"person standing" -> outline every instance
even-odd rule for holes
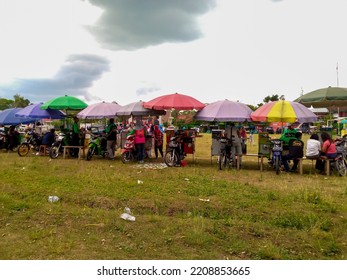
[[[106,134],[107,144],[107,148],[108,156],[110,160],[114,160],[115,158],[115,153],[117,142],[117,127],[115,123],[113,118],[109,118],[109,123],[105,130]]]
[[[233,165],[235,168],[237,166],[236,157],[239,161],[239,167],[243,166],[242,165],[242,148],[241,137],[239,129],[234,125],[232,125],[226,129],[226,135],[227,139],[231,140],[231,154]]]
[[[75,146],[79,146],[81,145],[80,140],[80,133],[79,120],[77,116],[74,116],[74,122],[72,126],[72,145]],[[74,157],[78,157],[78,155],[79,149],[73,149],[72,156]]]
[[[135,141],[135,146],[137,153],[137,159],[139,163],[143,163],[144,161],[145,145],[145,141],[147,132],[144,126],[143,125],[141,120],[137,120],[133,130],[127,134],[127,136],[130,135],[134,134],[135,136],[134,143]]]
[[[154,149],[156,158],[158,158],[158,150],[160,154],[162,158],[163,156],[163,134],[161,130],[160,129],[159,124],[155,124],[154,127]]]

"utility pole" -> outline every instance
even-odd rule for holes
[[[337,81],[337,87],[339,87],[339,82],[338,69],[338,63],[337,61],[336,67]]]

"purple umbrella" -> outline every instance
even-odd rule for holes
[[[112,103],[104,102],[100,102],[102,103],[97,103],[89,106],[78,113],[77,116],[78,117],[82,119],[87,119],[87,118],[91,119],[95,119],[110,118],[115,117],[115,116],[118,111],[122,106],[117,103],[113,102]]]
[[[33,123],[37,120],[31,118],[17,117],[15,115],[16,113],[22,109],[23,108],[9,108],[11,109],[2,110],[4,111],[0,112],[0,124],[3,125],[15,125],[22,124]]]
[[[211,103],[207,105],[195,115],[195,120],[210,121],[218,121],[222,122],[229,121],[239,122],[248,121],[251,119],[250,117],[252,110],[245,104],[238,102],[236,102],[225,99]]]
[[[49,109],[44,110],[39,108],[41,107],[43,103],[39,103],[37,104],[33,104],[26,107],[22,109],[15,114],[17,117],[21,117],[37,119],[61,119],[65,117],[65,113],[59,110]]]

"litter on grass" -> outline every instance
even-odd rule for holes
[[[121,218],[128,221],[132,221],[132,222],[136,220],[134,216],[132,214],[131,216],[131,212],[130,208],[126,207],[124,209],[124,213],[121,214],[120,217]]]
[[[155,170],[167,168],[167,165],[164,163],[146,163],[142,165],[134,165],[134,168],[139,169],[139,168],[144,169],[150,169]]]
[[[52,203],[57,202],[59,201],[59,197],[57,196],[49,196],[48,199],[48,201]]]

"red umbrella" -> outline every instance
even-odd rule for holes
[[[206,106],[202,103],[193,97],[177,93],[174,94],[164,95],[144,103],[143,106],[146,108],[157,110],[161,110],[165,109],[172,110],[170,109],[183,110],[194,110],[192,109],[200,110]]]

